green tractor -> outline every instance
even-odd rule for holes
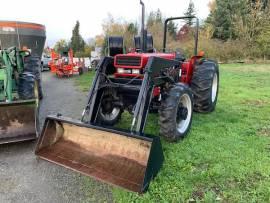
[[[0,50],[0,144],[32,140],[37,138],[38,114],[38,84],[35,75],[30,70],[34,66],[39,67],[39,59],[31,56],[31,50],[20,50],[15,47],[11,47],[11,48]]]

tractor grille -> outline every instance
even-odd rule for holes
[[[116,65],[127,66],[131,66],[140,67],[141,65],[141,57],[131,56],[117,56],[116,59]]]

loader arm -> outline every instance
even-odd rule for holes
[[[130,129],[131,133],[142,135],[144,134],[144,129],[147,119],[148,112],[152,97],[154,87],[157,85],[161,85],[167,82],[174,83],[174,80],[168,76],[161,76],[160,73],[162,69],[172,67],[179,66],[179,61],[171,60],[152,56],[154,57],[150,57],[144,71],[144,77],[139,88],[139,93],[134,110],[133,114],[133,118]],[[107,79],[107,73],[112,71],[113,59],[112,57],[105,57],[101,61],[97,67],[97,72],[92,84],[89,94],[87,104],[83,112],[82,118],[82,122],[91,124],[92,125],[97,125],[96,120],[97,115],[102,94],[99,90],[108,86],[113,87],[126,86],[127,84],[116,83],[111,83]],[[106,85],[105,80],[107,83]]]
[[[150,57],[147,64],[145,68],[145,72],[140,91],[136,104],[132,123],[131,128],[131,132],[135,131],[136,132],[140,134],[144,134],[144,129],[147,119],[148,112],[149,110],[149,106],[151,102],[154,86],[160,85],[164,84],[169,81],[174,84],[174,80],[168,76],[164,76],[166,77],[160,75],[162,69],[172,67],[179,66],[179,62],[174,60],[170,60],[158,57]],[[135,125],[137,127],[134,129]]]
[[[100,87],[101,81],[104,81],[104,77],[108,68],[110,64],[113,64],[113,58],[111,57],[104,57],[99,63],[96,69],[96,74],[93,81],[92,85],[91,85],[87,101],[87,104],[82,114],[81,122],[88,123],[94,122],[95,118],[96,117],[91,115],[97,115],[97,109],[95,108],[100,99],[97,101],[98,91]]]

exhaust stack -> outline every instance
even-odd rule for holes
[[[147,51],[147,42],[146,44],[147,38],[147,29],[145,27],[145,5],[143,1],[141,0],[140,1],[141,6],[142,4],[142,15],[141,19],[142,17],[141,21],[142,19],[141,26],[141,43],[142,41],[141,46],[141,52],[146,53]]]

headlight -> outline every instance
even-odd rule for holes
[[[124,73],[124,69],[123,68],[119,68],[118,67],[117,72],[121,74]]]
[[[131,74],[131,70],[129,69],[121,68],[117,68],[117,73],[124,74]]]
[[[140,74],[140,69],[132,69],[132,74]]]

